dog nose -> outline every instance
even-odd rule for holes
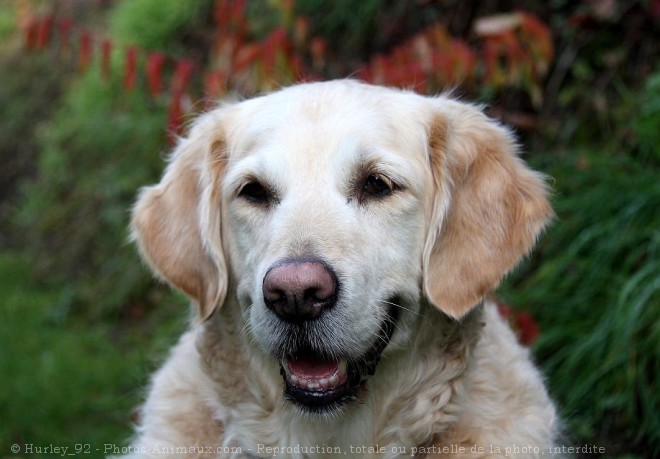
[[[317,318],[336,303],[337,283],[335,274],[324,264],[317,260],[297,260],[293,259],[279,263],[269,269],[264,278],[263,285],[263,295],[266,306],[282,319],[291,322],[298,322]]]

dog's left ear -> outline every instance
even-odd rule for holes
[[[548,189],[541,175],[532,171],[517,156],[517,149],[510,132],[472,106],[442,97],[434,101],[435,108],[429,131],[429,152],[434,184],[434,194],[431,205],[430,220],[423,261],[425,293],[431,303],[450,316],[458,319],[471,310],[532,247],[540,233],[554,215],[547,199]]]
[[[181,139],[172,156],[168,167],[160,183],[143,189],[133,210],[131,226],[133,239],[137,241],[142,256],[156,274],[190,297],[198,306],[199,317],[203,320],[211,316],[215,309],[223,303],[227,288],[227,270],[222,248],[220,226],[220,181],[226,161],[226,143],[219,118],[222,111],[220,109],[202,116],[193,126],[187,138]]]

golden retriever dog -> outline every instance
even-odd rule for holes
[[[133,444],[124,451],[137,457],[304,458],[349,458],[550,456],[557,429],[556,412],[530,356],[485,297],[531,248],[552,214],[543,177],[529,169],[519,157],[512,134],[473,106],[445,96],[432,97],[350,81],[299,84],[252,100],[226,104],[199,117],[176,148],[160,184],[143,189],[133,211],[132,230],[142,255],[155,274],[186,294],[194,303],[193,323],[154,376]]]

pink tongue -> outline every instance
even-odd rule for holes
[[[295,359],[290,357],[287,361],[290,373],[295,375],[300,378],[307,379],[318,379],[330,377],[338,372],[338,362],[334,361],[322,361],[306,356],[302,356]]]

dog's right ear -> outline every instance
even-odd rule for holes
[[[544,227],[548,224],[553,215],[548,199],[549,190],[542,175],[531,170],[518,156],[517,147],[510,133],[475,107],[456,101],[441,97],[434,99],[435,109],[429,129],[430,163],[435,184],[432,215],[424,253],[424,290],[430,302],[449,316],[459,319],[474,307],[488,291],[496,287],[502,278],[524,256],[530,251]]]
[[[224,300],[227,287],[227,271],[220,238],[220,182],[226,160],[226,143],[220,121],[220,109],[201,116],[193,126],[188,137],[180,140],[160,183],[142,190],[132,213],[132,238],[136,241],[143,258],[157,275],[183,292],[197,303],[200,319],[207,319]]]

